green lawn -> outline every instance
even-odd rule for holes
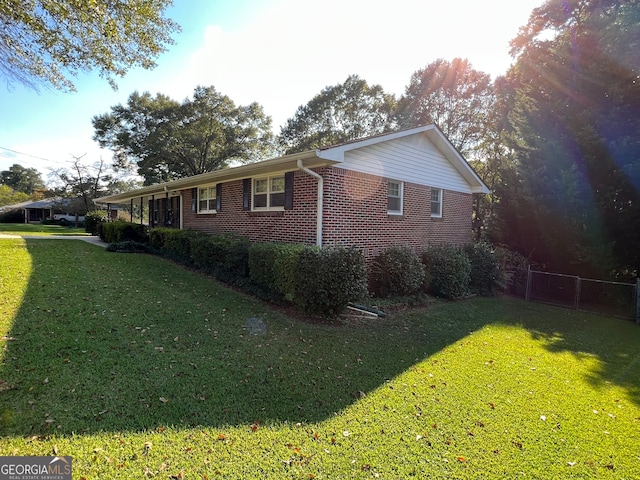
[[[271,478],[275,479],[398,478],[612,478],[638,478],[640,464],[640,328],[632,322],[509,299],[476,299],[457,303],[439,302],[425,309],[393,314],[385,319],[348,321],[336,325],[294,318],[173,263],[148,255],[110,253],[79,240],[0,239],[0,343],[3,347],[0,368],[0,455],[72,455],[75,478]],[[269,330],[266,336],[251,336],[243,327],[249,317],[263,318]]]
[[[75,236],[80,235],[90,235],[82,228],[77,228],[70,226],[53,225],[33,224],[24,224],[0,223],[0,235],[4,234],[26,236],[44,236],[71,235]]]

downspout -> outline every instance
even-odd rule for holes
[[[297,164],[298,168],[309,175],[315,177],[318,181],[317,206],[316,238],[316,246],[322,246],[323,222],[323,177],[317,173],[305,167],[301,159],[297,159]]]

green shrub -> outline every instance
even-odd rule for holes
[[[262,294],[267,296],[272,300],[284,300],[293,301],[295,296],[295,275],[298,256],[306,247],[298,244],[266,243],[258,243],[250,245],[249,252],[249,277],[252,283],[260,289]]]
[[[386,297],[406,295],[411,295],[420,291],[425,280],[426,274],[426,269],[419,256],[409,248],[405,246],[394,246],[386,249],[379,254],[373,261],[372,270],[371,286],[373,293],[380,297]]]
[[[189,265],[193,264],[191,246],[194,239],[197,238],[208,237],[208,235],[202,232],[193,230],[182,230],[174,228],[160,227],[149,230],[149,242],[150,246],[160,251],[165,256]]]
[[[339,247],[307,247],[299,253],[294,272],[295,278],[295,292],[293,298],[295,304],[305,312],[329,316],[338,314],[346,307],[348,303],[361,300],[366,294],[366,269],[363,255],[355,249]]]
[[[278,248],[274,266],[275,284],[276,291],[283,295],[286,300],[293,302],[296,290],[296,277],[297,267],[300,255],[307,247],[300,244],[281,244]]]
[[[469,288],[471,268],[471,264],[465,253],[461,248],[451,245],[439,245],[430,247],[423,253],[422,257],[423,261],[431,277],[429,290],[432,294],[446,298],[456,298],[464,296],[469,293]]]
[[[191,257],[195,265],[206,272],[214,274],[219,279],[231,283],[241,284],[248,278],[249,268],[249,248],[250,244],[247,238],[231,234],[201,237],[195,236],[191,239]]]
[[[463,250],[471,262],[470,283],[470,288],[473,293],[484,295],[492,295],[494,286],[498,279],[499,268],[498,261],[493,245],[487,242],[479,242],[472,244],[466,245]]]
[[[120,242],[129,240],[144,243],[148,243],[148,237],[145,226],[139,224],[120,221],[102,223],[100,239],[108,243]]]
[[[84,221],[84,226],[85,232],[89,233],[92,235],[99,235],[99,224],[107,222],[107,212],[103,210],[96,210],[86,213]]]
[[[165,241],[165,237],[171,229],[166,227],[157,227],[149,230],[149,244],[154,248],[160,251],[162,251],[164,247]]]
[[[249,277],[252,283],[259,286],[273,291],[277,290],[275,285],[276,283],[275,262],[278,255],[278,251],[282,244],[274,243],[254,243],[249,248]]]

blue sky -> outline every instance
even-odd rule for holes
[[[150,71],[135,69],[118,81],[119,89],[115,92],[95,73],[83,74],[76,79],[77,93],[42,90],[38,93],[15,84],[0,84],[0,170],[5,170],[15,163],[38,169],[46,182],[50,169],[69,167],[74,155],[90,165],[101,158],[111,161],[111,152],[100,149],[93,139],[92,117],[109,111],[112,106],[125,102],[133,91],[161,92],[179,100],[189,97],[197,85],[211,85],[241,106],[257,101],[273,119],[274,133],[294,114],[298,106],[305,104],[326,86],[341,83],[351,74],[356,74],[371,84],[379,84],[389,93],[401,95],[414,72],[437,59],[469,58],[475,68],[495,76],[503,74],[511,63],[508,43],[526,23],[533,8],[542,4],[544,0],[396,0],[382,3],[365,0],[176,0],[167,15],[181,25],[183,31],[175,36],[176,44],[157,59],[158,67]]]

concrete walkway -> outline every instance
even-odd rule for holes
[[[51,239],[74,240],[80,240],[96,245],[107,248],[108,244],[100,239],[98,236],[80,236],[70,235],[66,236],[56,235],[45,236],[31,235],[14,235],[10,234],[0,233],[0,238],[14,238],[37,239]]]

